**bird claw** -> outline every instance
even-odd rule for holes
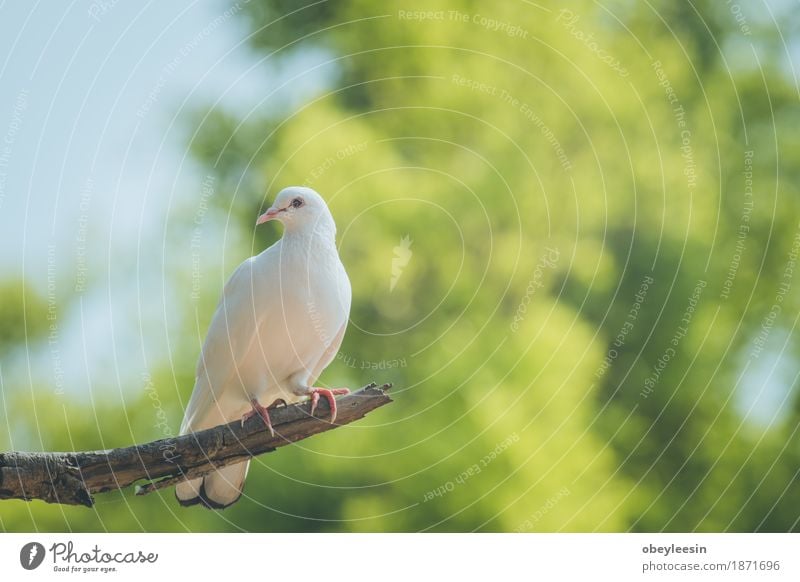
[[[268,409],[273,406],[267,407],[263,407],[254,397],[251,401],[252,410],[243,415],[241,421],[242,426],[244,426],[245,421],[252,417],[257,415],[264,421],[270,432],[271,436],[276,436],[269,416]]]
[[[331,418],[330,422],[334,424],[337,414],[337,407],[334,395],[341,395],[350,393],[349,389],[345,388],[334,389],[316,388],[312,388],[310,392],[311,400],[311,415],[313,416],[319,401],[320,395],[324,396],[328,402],[331,410]]]

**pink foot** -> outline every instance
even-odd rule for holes
[[[312,388],[310,392],[311,398],[311,415],[313,416],[319,400],[320,395],[324,396],[328,402],[331,410],[331,418],[330,422],[334,424],[337,414],[337,407],[334,395],[341,395],[350,393],[349,389],[345,388],[336,389]]]
[[[254,397],[251,401],[252,410],[244,414],[241,421],[244,426],[245,421],[254,416],[258,415],[264,421],[270,432],[272,437],[275,435],[269,415],[268,411],[268,407],[262,407]]]

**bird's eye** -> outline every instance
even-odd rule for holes
[[[303,204],[303,200],[300,198],[294,198],[291,203],[291,207],[296,208],[300,208]]]

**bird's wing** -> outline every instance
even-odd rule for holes
[[[333,360],[338,352],[342,342],[348,322],[352,297],[351,285],[343,266],[340,266],[340,272],[338,284],[338,294],[342,301],[342,305],[344,313],[344,318],[340,328],[329,345],[322,354],[316,364],[312,367],[308,382],[308,386],[314,386],[316,381],[324,370]]]
[[[309,386],[313,386],[322,372],[332,361],[337,354],[346,330],[347,324],[347,320],[345,320],[337,334],[311,371],[308,382]]]
[[[253,259],[248,259],[236,269],[224,287],[221,299],[212,318],[197,366],[195,387],[186,410],[181,429],[182,433],[199,430],[229,421],[224,410],[220,409],[220,399],[223,393],[234,382],[240,359],[245,355],[256,338],[260,319],[255,312],[253,301],[254,284]]]

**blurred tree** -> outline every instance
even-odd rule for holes
[[[726,5],[713,2],[575,2],[564,8],[520,2],[447,1],[414,8],[405,2],[291,2],[247,3],[241,13],[256,53],[286,68],[305,50],[328,56],[317,72],[327,82],[305,104],[251,115],[198,108],[191,150],[217,179],[217,219],[228,215],[239,225],[240,258],[273,242],[280,233],[271,225],[252,232],[255,215],[282,186],[305,183],[324,194],[338,223],[341,253],[355,289],[351,323],[339,356],[322,380],[331,385],[360,385],[372,380],[397,382],[396,404],[362,422],[253,463],[244,501],[223,513],[180,510],[166,492],[162,498],[129,500],[126,494],[89,516],[84,510],[0,506],[4,528],[205,529],[275,531],[648,531],[797,531],[800,514],[797,378],[780,378],[769,371],[778,357],[796,369],[797,266],[798,210],[797,83],[777,31],[796,32],[797,14],[783,14],[777,23],[749,13],[748,35]],[[124,443],[151,434],[152,404],[144,397],[130,404],[125,429],[95,422],[69,444],[93,443],[110,435]],[[188,362],[177,377],[168,368],[153,374],[170,419],[181,418],[175,390],[189,396],[191,372]],[[777,390],[779,405],[765,424],[740,403],[767,390]],[[203,307],[191,335],[201,335],[220,289],[203,289]],[[768,315],[778,301],[782,312],[774,320]],[[69,428],[80,422],[68,408]]]
[[[15,348],[39,341],[48,329],[47,306],[46,301],[20,281],[9,281],[2,284],[0,288],[0,363],[9,356],[9,351]]]
[[[775,119],[795,116],[797,95],[783,71],[729,65],[730,45],[742,36],[733,17],[711,2],[595,5],[586,1],[562,10],[511,3],[489,7],[473,2],[445,2],[415,10],[403,3],[279,3],[247,5],[253,47],[280,60],[311,45],[329,51],[337,82],[285,121],[260,122],[265,142],[227,141],[264,172],[253,199],[289,183],[307,183],[325,192],[336,215],[350,218],[340,242],[356,288],[353,322],[343,350],[371,360],[390,354],[414,355],[400,379],[409,386],[400,400],[417,431],[437,442],[412,440],[405,472],[392,462],[392,479],[420,472],[441,485],[492,444],[498,420],[524,437],[494,468],[498,474],[469,481],[469,486],[424,505],[424,513],[385,514],[414,501],[424,487],[406,478],[399,487],[360,496],[330,516],[362,520],[365,513],[382,516],[365,520],[366,528],[512,528],[563,487],[574,492],[538,527],[576,529],[707,530],[796,529],[795,449],[785,447],[796,415],[761,432],[740,417],[734,395],[754,337],[780,283],[796,228],[797,198],[793,183],[771,184],[796,169],[795,135]],[[516,335],[508,328],[547,244],[561,251],[549,297],[538,292]],[[389,250],[404,235],[414,239],[413,269],[396,293],[381,289]],[[776,30],[765,26],[751,39],[756,50],[771,50]],[[644,280],[653,279],[635,319],[628,317]],[[767,469],[776,488],[768,493],[752,486]],[[745,170],[757,177],[758,199],[746,196]],[[744,253],[736,244],[745,229],[748,235]],[[353,144],[365,144],[364,153],[346,153]],[[608,371],[599,374],[609,353],[615,354]],[[657,378],[652,394],[642,395],[651,378]],[[619,63],[616,69],[600,59],[607,54]],[[389,467],[373,467],[369,474],[382,476]],[[483,494],[480,479],[493,485]]]

